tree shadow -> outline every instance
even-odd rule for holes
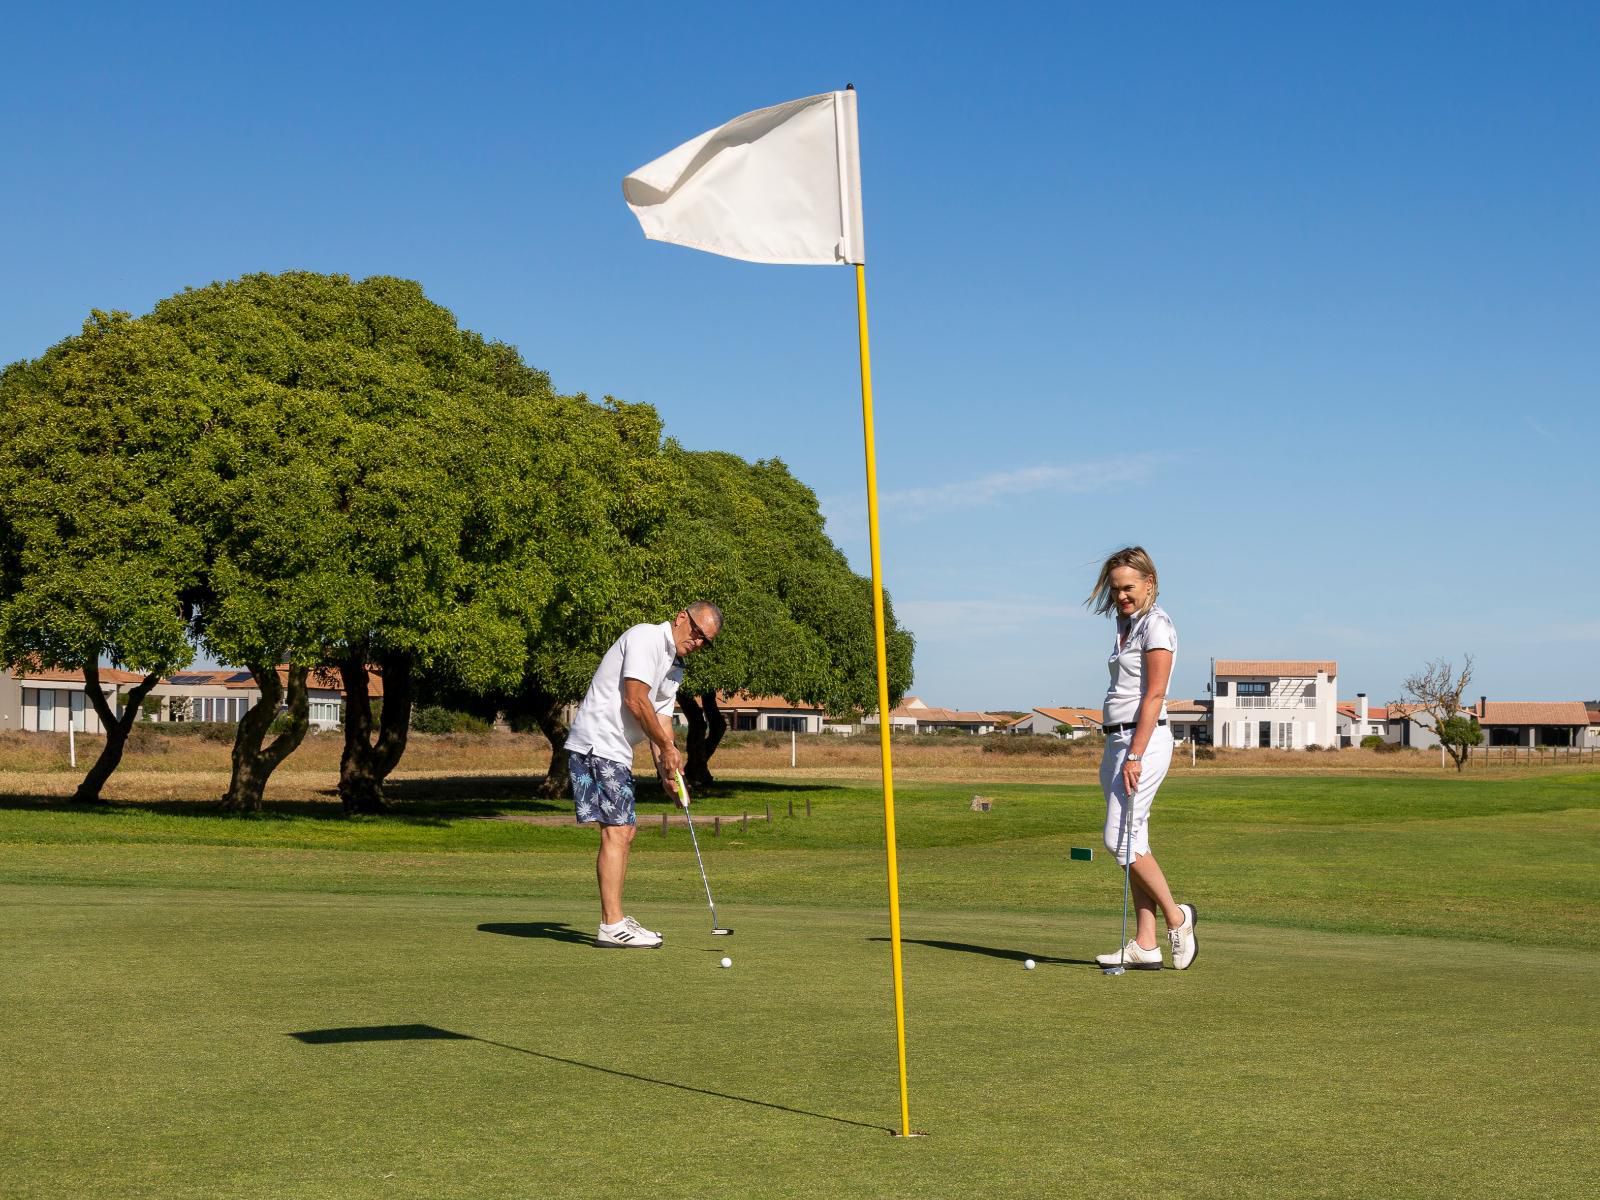
[[[570,800],[550,800],[533,794],[542,776],[471,776],[391,781],[384,787],[388,806],[383,812],[354,819],[388,821],[409,825],[440,827],[460,818],[500,816],[509,813],[572,813]],[[32,793],[0,794],[0,810],[37,810],[103,813],[132,812],[185,817],[227,817],[242,820],[348,821],[352,819],[338,802],[335,788],[319,792],[328,799],[298,800],[265,799],[260,813],[242,813],[223,807],[218,799],[192,800],[130,800],[104,799],[91,805],[72,802],[71,794],[47,795]]]
[[[977,954],[1019,962],[1030,958],[1040,964],[1085,965],[1092,966],[1099,965],[1092,960],[1049,956],[1035,953],[942,940],[902,938],[903,943],[912,944],[959,952]],[[865,940],[876,942],[890,942],[890,938],[875,936]]]
[[[525,938],[536,938],[592,947],[598,944],[594,935],[572,927],[564,922],[521,922],[517,923],[484,923],[476,927],[479,932]]]
[[[891,1128],[682,1083],[645,1076],[635,1073],[563,1057],[425,1024],[408,1024],[360,1027],[348,1027],[294,1032],[287,1035],[306,1045],[324,1045],[377,1042],[432,1040],[458,1040],[471,1041],[551,1062],[652,1085],[834,1123],[881,1132],[894,1133]]]

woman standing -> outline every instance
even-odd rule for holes
[[[1131,969],[1159,970],[1164,962],[1155,929],[1158,907],[1168,929],[1173,968],[1187,970],[1197,955],[1196,912],[1192,904],[1177,905],[1162,871],[1149,849],[1148,821],[1154,797],[1170,766],[1174,746],[1164,703],[1178,644],[1172,620],[1156,603],[1158,584],[1156,568],[1146,551],[1138,546],[1120,549],[1105,560],[1087,604],[1099,615],[1116,614],[1116,641],[1109,660],[1110,682],[1103,709],[1105,748],[1099,778],[1106,798],[1105,843],[1127,872],[1137,914],[1135,937],[1122,949],[1096,958],[1103,967],[1122,964]]]

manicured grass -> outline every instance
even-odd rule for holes
[[[721,915],[737,935],[713,940],[684,830],[659,835],[659,807],[647,809],[629,881],[630,909],[669,935],[660,953],[593,950],[592,830],[480,818],[495,812],[537,816],[537,805],[459,791],[386,819],[328,820],[326,806],[290,806],[262,821],[217,817],[180,805],[49,812],[20,801],[0,810],[0,998],[7,1020],[0,1089],[0,1195],[26,1197],[1044,1196],[1135,1186],[1148,1196],[1576,1196],[1592,1194],[1600,1163],[1587,1116],[1600,1100],[1600,1055],[1592,1030],[1600,971],[1600,776],[1567,774],[1490,779],[1174,778],[1158,807],[1157,849],[1180,891],[1201,905],[1202,955],[1194,970],[1104,978],[1084,961],[1115,944],[1121,879],[1107,856],[1070,863],[1070,845],[1098,845],[1099,804],[1091,788],[957,782],[903,788],[899,804],[913,1124],[930,1136],[906,1142],[883,1132],[898,1123],[878,795],[862,786],[736,787],[703,811],[776,815],[701,841]],[[992,813],[967,811],[975,790],[995,798]]]

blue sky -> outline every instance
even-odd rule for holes
[[[179,289],[249,272],[294,269],[413,277],[471,328],[516,344],[563,389],[651,402],[685,445],[783,459],[822,497],[835,539],[866,568],[853,277],[846,269],[761,267],[643,241],[619,194],[624,173],[743,111],[854,82],[859,92],[886,582],[918,640],[915,692],[951,708],[1099,703],[1107,630],[1080,607],[1101,557],[1130,540],[1153,551],[1181,640],[1174,692],[1201,696],[1210,656],[1338,659],[1340,695],[1387,700],[1428,657],[1476,655],[1478,692],[1509,700],[1600,696],[1600,494],[1594,465],[1600,353],[1600,8],[1457,4],[870,5],[277,5],[269,15],[198,5],[35,7],[9,16],[0,126],[0,362],[37,355],[100,307],[140,312]]]

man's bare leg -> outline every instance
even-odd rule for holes
[[[622,921],[624,914],[622,896],[630,849],[637,826],[631,825],[604,825],[600,827],[601,837],[596,869],[600,895],[602,923],[613,924]]]

